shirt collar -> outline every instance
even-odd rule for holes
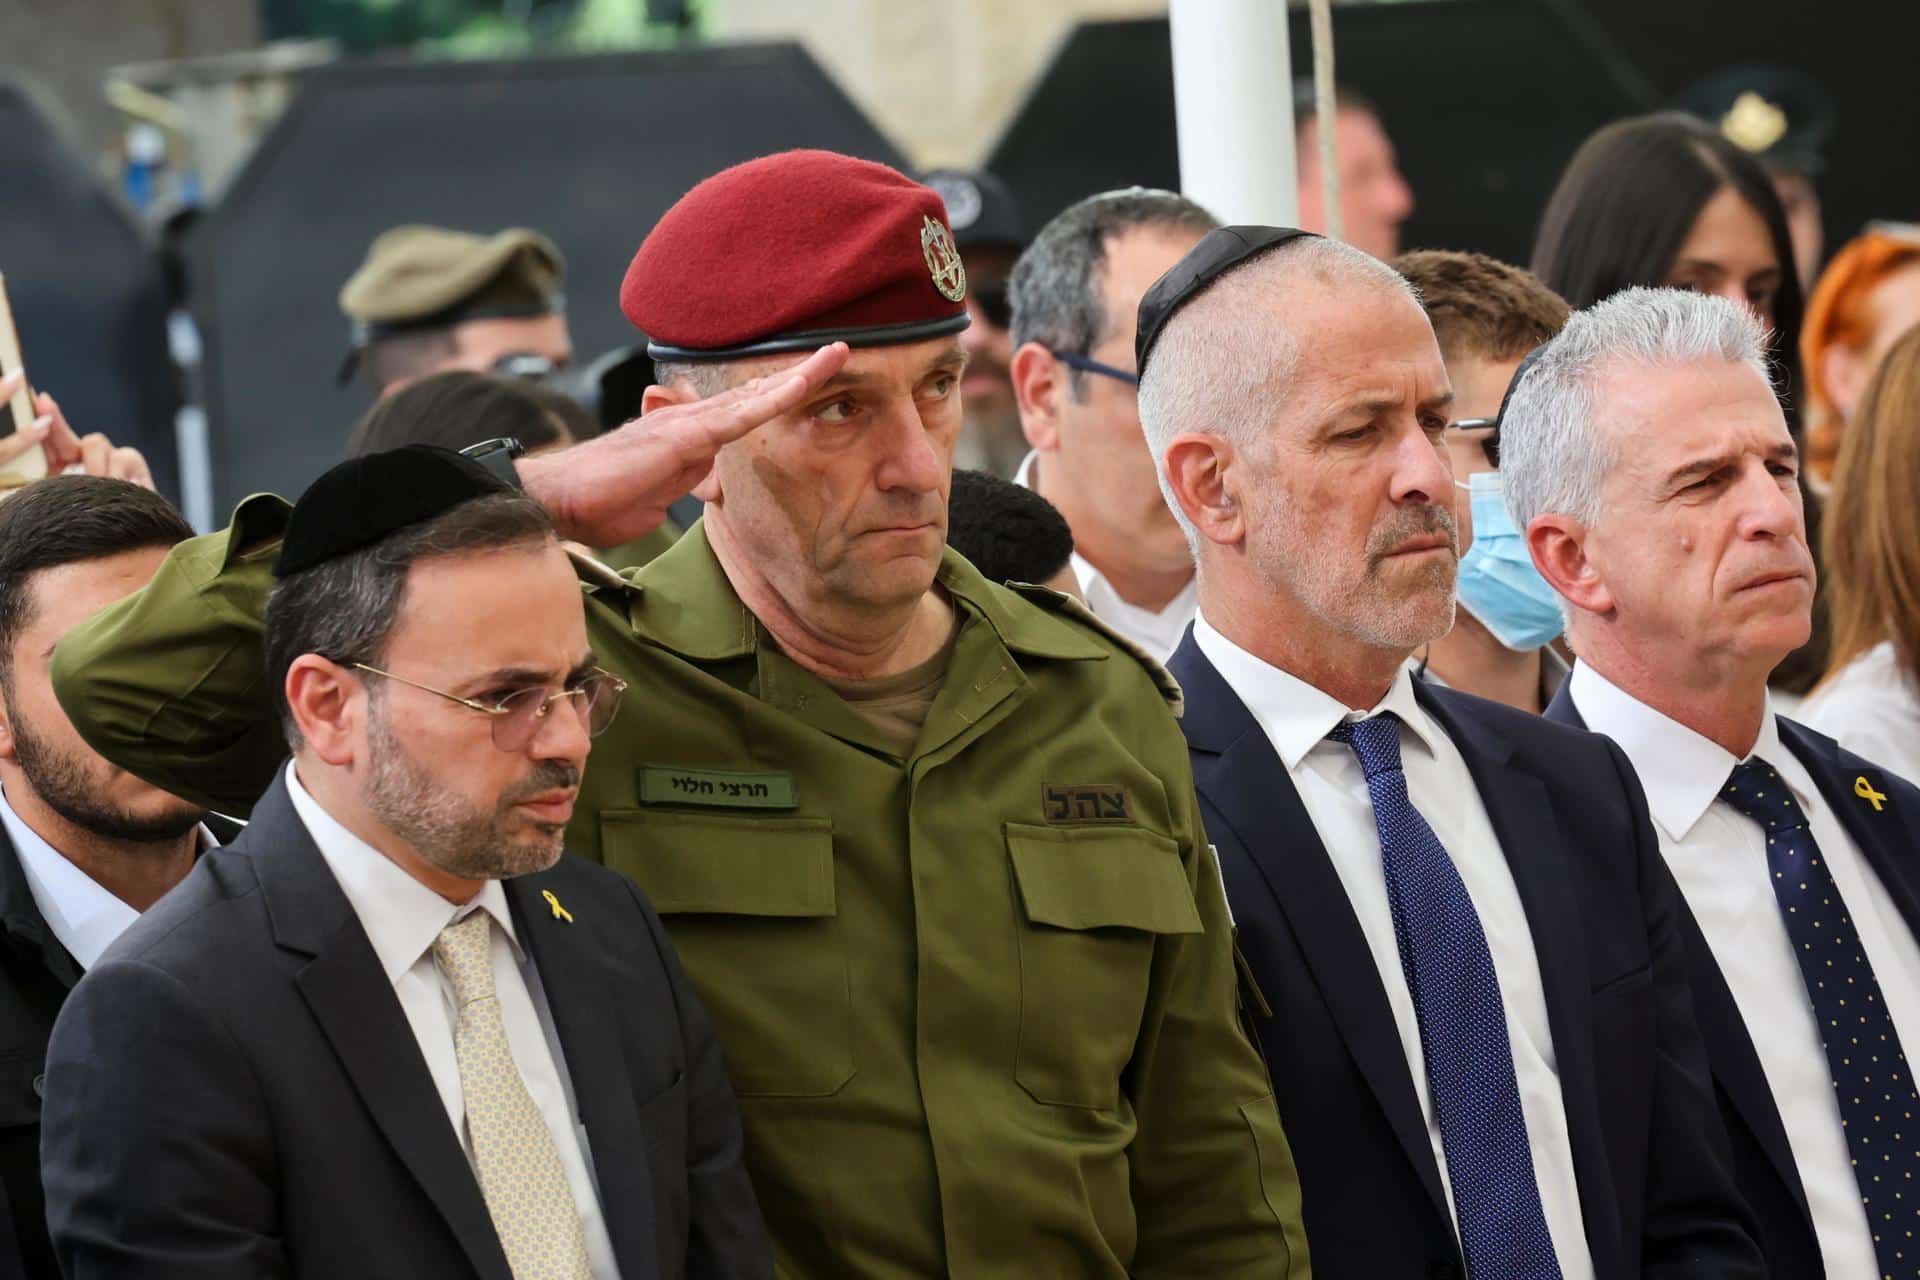
[[[490,879],[470,903],[455,905],[425,886],[329,815],[301,783],[291,760],[286,767],[286,780],[291,801],[361,923],[390,983],[398,981],[426,954],[439,934],[449,925],[478,909],[489,913],[514,948],[516,958],[524,959],[501,883]]]
[[[1019,486],[1030,490],[1034,488],[1034,474],[1037,464],[1038,450],[1030,450],[1022,460],[1017,469],[1012,482]]]
[[[1426,750],[1433,751],[1443,732],[1416,700],[1410,667],[1401,664],[1385,697],[1371,709],[1356,712],[1328,693],[1253,655],[1219,632],[1200,613],[1193,622],[1196,643],[1263,728],[1286,769],[1291,773],[1337,725],[1389,713],[1395,715]]]
[[[1628,756],[1645,791],[1651,815],[1672,841],[1684,840],[1715,801],[1740,760],[1714,742],[1622,690],[1584,661],[1577,661],[1569,678],[1570,695],[1587,727],[1612,739]],[[1769,695],[1760,732],[1749,758],[1759,758],[1778,767],[1784,753]]]
[[[138,912],[98,883],[56,850],[21,819],[0,791],[0,821],[18,857],[34,903],[50,931],[82,970],[91,969],[105,950],[138,918]]]

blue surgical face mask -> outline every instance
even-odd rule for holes
[[[1505,505],[1498,471],[1475,473],[1463,487],[1469,491],[1473,542],[1459,564],[1457,586],[1459,602],[1506,647],[1521,652],[1536,650],[1560,634],[1564,625],[1555,593],[1535,569],[1524,540],[1514,526]]]

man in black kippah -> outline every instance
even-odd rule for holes
[[[1620,750],[1604,739],[1412,678],[1406,659],[1454,622],[1457,490],[1444,440],[1454,393],[1429,320],[1404,277],[1353,246],[1284,228],[1226,227],[1212,233],[1145,295],[1139,326],[1141,424],[1197,561],[1199,614],[1170,666],[1186,693],[1185,731],[1206,830],[1217,847],[1243,950],[1274,1014],[1259,1029],[1301,1182],[1317,1277],[1333,1280],[1446,1275],[1531,1280],[1764,1275],[1737,1189],[1690,998],[1679,904],[1637,783]]]
[[[1073,540],[1070,528],[1057,510],[1036,492],[985,472],[955,469],[949,500],[948,545],[970,560],[990,581],[1039,584],[1079,598],[1079,586],[1072,573]]]
[[[561,853],[592,737],[611,723],[625,684],[599,668],[587,640],[578,581],[544,511],[474,461],[424,445],[344,462],[311,487],[289,518],[266,622],[268,673],[292,759],[260,802],[240,839],[211,855],[88,970],[56,1022],[46,1064],[43,1175],[54,1247],[65,1276],[312,1277],[766,1278],[770,1249],[742,1160],[740,1120],[712,1030],[651,908],[627,879]]]

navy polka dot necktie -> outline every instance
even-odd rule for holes
[[[1851,917],[1809,828],[1807,817],[1778,772],[1760,760],[1751,759],[1736,766],[1721,795],[1731,806],[1763,827],[1771,880],[1819,1027],[1862,1200],[1871,1227],[1880,1274],[1888,1280],[1920,1278],[1920,1240],[1920,1103],[1899,1038]]]
[[[1398,952],[1413,1002],[1469,1275],[1478,1280],[1558,1280],[1562,1275],[1546,1223],[1521,1106],[1502,998],[1486,937],[1466,887],[1445,848],[1409,798],[1401,762],[1398,719],[1384,715],[1336,727],[1327,737],[1350,745],[1363,768],[1378,834]]]

